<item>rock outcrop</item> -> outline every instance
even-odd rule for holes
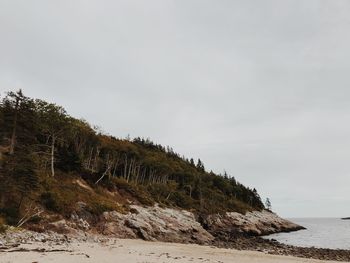
[[[101,234],[122,238],[141,238],[145,240],[153,240],[174,242],[207,244],[214,240],[214,237],[218,238],[224,235],[231,237],[233,233],[254,236],[265,235],[280,232],[287,232],[299,230],[304,228],[267,211],[255,211],[246,213],[245,215],[233,212],[229,212],[223,215],[217,214],[209,215],[198,221],[193,213],[188,211],[169,208],[163,208],[157,205],[150,207],[144,207],[136,205],[132,205],[129,213],[123,214],[115,211],[109,212],[104,212],[99,221],[97,229]]]
[[[228,212],[223,215],[217,214],[209,215],[202,219],[202,223],[207,230],[211,233],[222,232],[233,232],[242,233],[255,236],[267,235],[269,234],[281,232],[289,232],[304,229],[304,227],[300,226],[282,218],[275,214],[266,210],[258,211],[248,212],[244,215],[239,213],[233,212]]]
[[[29,229],[42,232],[49,230],[58,233],[77,236],[81,236],[85,233],[97,234],[118,238],[140,238],[145,240],[186,243],[211,244],[213,240],[228,242],[243,236],[257,236],[266,235],[279,232],[288,232],[302,229],[304,228],[280,217],[275,214],[265,210],[249,212],[244,215],[236,212],[228,212],[224,214],[213,214],[205,216],[197,216],[193,213],[189,211],[179,209],[162,207],[158,205],[150,206],[130,205],[129,212],[125,213],[114,211],[104,212],[100,217],[92,215],[87,208],[85,203],[78,202],[76,211],[72,213],[69,219],[66,218],[51,216],[56,219],[51,221],[49,215],[45,224],[39,224],[41,228],[39,230],[38,225],[29,226]]]
[[[162,208],[157,205],[150,207],[143,207],[135,205],[132,205],[129,213],[123,214],[115,211],[109,212],[104,212],[97,229],[103,234],[122,238],[141,238],[145,240],[153,240],[173,242],[207,244],[215,238],[207,232],[195,218],[194,214],[189,211],[166,208]]]

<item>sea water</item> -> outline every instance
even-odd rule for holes
[[[342,220],[339,218],[294,218],[289,220],[307,228],[306,230],[302,230],[294,232],[273,234],[263,238],[275,239],[280,242],[286,244],[304,247],[330,248],[335,249],[350,249],[350,220]]]

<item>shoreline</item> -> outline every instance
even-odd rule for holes
[[[350,250],[309,247],[294,246],[278,242],[277,240],[272,239],[268,239],[261,237],[236,237],[235,239],[224,241],[219,241],[215,242],[215,246],[219,247],[235,249],[245,251],[253,251],[262,252],[273,255],[287,256],[291,256],[300,258],[305,259],[314,259],[330,261],[337,261],[350,262]]]
[[[329,262],[350,261],[350,250],[341,250],[297,247],[282,244],[272,240],[267,240],[261,237],[250,237],[243,235],[237,235],[226,241],[217,239],[209,244],[181,243],[177,243],[154,241],[147,241],[139,239],[123,239],[94,234],[83,233],[78,236],[65,235],[52,232],[40,233],[23,230],[16,230],[0,236],[0,263],[19,262],[71,262],[78,263],[83,262],[120,262],[114,257],[127,257],[129,261],[122,262],[145,262],[149,263],[158,262],[214,262],[219,263],[232,262],[232,257],[239,262],[260,262],[264,263],[271,262]],[[217,258],[212,256],[204,257],[205,253],[218,256]]]
[[[265,252],[247,251],[192,244],[169,243],[154,241],[145,241],[137,239],[117,239],[111,238],[94,241],[92,240],[82,241],[74,240],[67,243],[63,242],[55,244],[48,242],[35,242],[27,244],[23,244],[11,249],[0,251],[0,263],[4,262],[8,263],[13,262],[19,263],[36,262],[49,262],[56,263],[60,262],[71,263],[99,262],[103,263],[126,262],[130,263],[145,262],[149,263],[164,262],[164,263],[177,262],[182,263],[187,262],[200,263],[198,262],[219,263],[238,262],[242,263],[249,262],[275,263],[280,262],[300,263],[335,262],[337,261],[323,261],[312,259],[306,259],[289,256],[272,255]]]

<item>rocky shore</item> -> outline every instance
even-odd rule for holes
[[[80,235],[73,235],[59,234],[55,232],[49,231],[41,233],[25,230],[12,229],[0,235],[0,253],[35,252],[45,254],[62,252],[71,255],[77,254],[74,248],[77,244],[94,244],[113,247],[116,242],[115,238],[108,237],[101,235],[80,232]],[[350,251],[344,250],[339,250],[312,248],[308,248],[296,247],[282,244],[272,240],[267,240],[260,237],[252,237],[237,233],[233,235],[233,232],[231,238],[227,235],[217,237],[206,245],[213,247],[235,249],[245,251],[255,251],[264,254],[290,256],[323,260],[343,261],[350,262]],[[91,257],[87,253],[85,257]]]
[[[235,232],[252,236],[257,236],[266,235],[274,233],[296,231],[304,228],[287,220],[281,218],[274,213],[265,210],[248,212],[244,215],[239,213],[229,212],[222,214],[201,215],[199,216],[189,211],[164,207],[158,205],[150,206],[130,205],[128,213],[123,213],[115,211],[104,212],[98,219],[89,213],[82,202],[77,204],[77,210],[71,215],[70,219],[63,219],[48,223],[45,229],[51,229],[59,233],[74,233],[78,230],[88,231],[92,230],[103,235],[119,238],[139,238],[151,241],[158,241],[187,243],[208,244],[215,239],[217,232],[222,233],[223,231],[227,233]]]
[[[305,258],[311,258],[325,260],[350,261],[350,251],[326,249],[296,247],[282,244],[276,241],[264,239],[258,236],[285,231],[294,231],[304,228],[267,211],[257,211],[249,212],[244,215],[237,213],[230,213],[201,216],[197,216],[191,212],[183,210],[162,207],[158,206],[146,207],[131,204],[129,212],[123,213],[113,211],[105,212],[98,218],[92,216],[85,208],[84,203],[78,203],[76,212],[69,218],[59,218],[54,222],[50,216],[38,224],[30,224],[26,227],[35,231],[12,229],[0,235],[0,251],[10,251],[24,244],[38,243],[47,243],[49,247],[60,246],[66,246],[72,242],[107,242],[112,239],[118,238],[127,239],[142,239],[148,241],[157,241],[181,243],[187,244],[189,243],[242,250],[251,250],[276,255],[287,255]]]
[[[340,261],[350,262],[350,250],[334,249],[319,248],[311,247],[300,247],[288,245],[280,243],[275,240],[271,240],[260,237],[254,237],[237,234],[233,234],[230,238],[227,234],[222,234],[224,235],[219,236],[214,240],[213,245],[217,247],[238,249],[239,250],[246,250],[262,252],[267,254],[276,255],[292,256],[296,257],[305,258],[309,258],[321,260],[325,260]]]
[[[209,215],[203,218],[201,221],[202,224],[208,231],[216,236],[215,232],[220,232],[224,231],[229,233],[233,231],[254,236],[268,235],[270,234],[284,232],[289,232],[301,230],[306,228],[301,226],[280,217],[276,214],[266,210],[261,211],[256,211],[248,212],[244,215],[239,213],[233,212],[228,212],[222,215],[219,214]]]
[[[246,263],[256,262],[263,263],[322,263],[331,262],[335,263],[337,261],[324,261],[287,256],[273,255],[261,252],[221,248],[194,244],[187,244],[143,241],[139,239],[126,239],[104,238],[93,241],[89,240],[83,241],[68,239],[67,243],[59,244],[36,241],[25,244],[21,243],[18,247],[10,248],[0,251],[0,262],[9,263],[22,263],[35,262],[40,263],[44,262],[59,263],[63,262],[68,263],[89,263],[93,262],[110,263],[120,262],[137,263],[143,262],[152,263],[229,263],[233,262]]]

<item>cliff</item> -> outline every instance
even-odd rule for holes
[[[113,211],[105,212],[96,219],[89,211],[85,210],[85,204],[79,203],[80,210],[73,213],[69,219],[62,219],[44,224],[30,224],[29,228],[40,232],[50,230],[58,233],[79,236],[83,236],[87,233],[98,233],[108,237],[118,238],[141,239],[151,241],[159,241],[185,243],[210,244],[215,240],[225,240],[232,238],[243,236],[250,236],[263,235],[285,231],[295,231],[303,228],[302,227],[279,217],[275,214],[266,210],[250,212],[243,214],[236,213],[216,214],[209,215],[204,219],[189,211],[180,209],[161,207],[157,204],[153,206],[130,205],[130,212],[124,213]]]

